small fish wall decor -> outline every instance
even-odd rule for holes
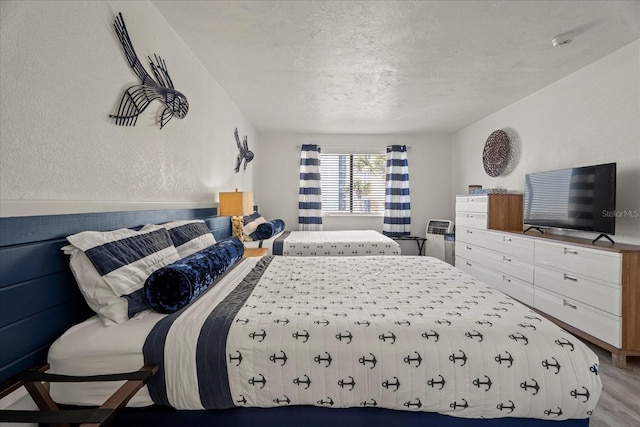
[[[159,100],[165,107],[158,117],[158,125],[162,128],[175,116],[181,119],[188,115],[189,105],[186,96],[175,89],[164,60],[160,57],[154,54],[154,59],[148,58],[152,72],[155,76],[155,80],[146,70],[138,58],[128,34],[122,14],[118,13],[114,23],[115,32],[121,43],[128,62],[133,71],[141,79],[141,84],[134,85],[125,90],[116,114],[108,116],[115,119],[116,124],[122,126],[135,126],[138,117],[148,106],[153,100]]]
[[[254,153],[248,149],[248,145],[247,136],[245,135],[242,144],[240,141],[238,133],[238,129],[236,127],[234,134],[237,145],[239,152],[237,156],[235,169],[234,169],[237,174],[239,172],[241,163],[242,163],[244,159],[244,166],[243,170],[246,170],[248,164],[254,157]]]

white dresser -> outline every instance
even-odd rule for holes
[[[458,196],[456,203],[456,266],[520,301],[532,307],[571,332],[612,352],[614,364],[624,368],[627,355],[640,355],[640,247],[628,245],[598,243],[592,244],[590,240],[538,234],[532,230],[525,235],[520,231],[491,230],[488,226],[492,211],[479,208],[483,203],[479,201],[468,201],[473,196]],[[482,221],[474,213],[486,214]]]
[[[508,230],[522,230],[523,219],[523,199],[522,194],[490,194],[488,195],[462,195],[456,197],[456,227],[463,227],[481,229]]]

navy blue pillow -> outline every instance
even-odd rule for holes
[[[256,230],[256,235],[259,240],[268,239],[277,234],[284,231],[285,225],[284,221],[280,219],[276,219],[259,225]]]
[[[144,298],[147,305],[156,312],[163,313],[173,313],[193,301],[241,258],[244,252],[244,246],[238,238],[229,238],[220,241],[211,246],[157,270],[148,277],[144,285]]]

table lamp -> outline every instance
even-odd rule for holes
[[[219,203],[218,214],[221,216],[231,216],[232,230],[232,235],[242,241],[243,241],[243,229],[244,225],[243,220],[243,215],[248,215],[253,213],[253,192],[239,192],[236,188],[235,192],[219,192]]]

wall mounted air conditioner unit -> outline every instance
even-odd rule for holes
[[[453,251],[455,246],[451,239],[451,235],[454,231],[455,227],[453,222],[449,220],[430,220],[427,225],[426,234],[425,255],[437,258],[453,265],[454,263],[454,255]],[[447,238],[445,241],[445,234]]]

